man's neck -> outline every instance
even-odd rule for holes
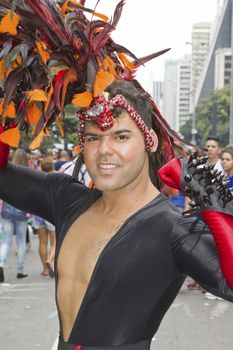
[[[143,185],[138,187],[129,186],[125,188],[115,191],[109,191],[103,192],[101,197],[99,200],[98,205],[101,211],[106,213],[106,215],[110,213],[115,213],[130,212],[138,210],[144,206],[156,197],[160,193],[149,180],[149,183]]]
[[[212,158],[214,159],[209,158],[208,160],[208,164],[216,164],[219,160],[219,158]]]

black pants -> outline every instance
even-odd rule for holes
[[[132,344],[121,346],[99,347],[91,346],[81,346],[81,349],[84,350],[149,350],[150,348],[151,339],[148,340]],[[58,350],[74,350],[77,345],[70,344],[62,341],[62,339],[59,339]]]

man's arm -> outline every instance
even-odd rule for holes
[[[49,200],[48,190],[46,188],[46,174],[24,167],[8,163],[10,151],[10,146],[0,140],[0,198],[6,202],[26,212],[36,214],[45,218],[52,222],[54,221]],[[4,125],[0,124],[0,135],[8,132],[18,125],[13,121],[7,120]]]
[[[218,250],[212,235],[209,230],[206,224],[202,221],[200,217],[190,217],[188,218],[182,217],[175,226],[172,233],[172,251],[174,262],[178,271],[193,278],[196,281],[206,290],[216,295],[232,302],[233,302],[233,290],[229,285],[223,274],[220,263]]]
[[[175,158],[160,169],[158,173],[163,182],[170,186],[178,189],[184,194],[189,196],[193,201],[192,205],[201,215],[208,227],[215,241],[223,274],[226,279],[229,286],[233,287],[233,273],[232,269],[233,259],[233,206],[229,203],[233,197],[233,189],[227,189],[223,176],[213,169],[213,166],[205,164],[207,160],[207,157],[198,158],[196,153],[191,155],[188,162],[182,158],[177,159]]]
[[[47,174],[26,167],[8,163],[4,168],[0,170],[0,198],[13,206],[26,212],[32,213],[42,217],[53,223],[54,221],[52,211],[52,207],[50,201],[49,192],[47,186]]]

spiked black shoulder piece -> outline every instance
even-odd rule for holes
[[[233,188],[227,188],[228,180],[220,171],[214,169],[214,165],[207,164],[208,157],[202,157],[198,158],[198,153],[192,153],[188,161],[188,162],[182,158],[180,158],[181,166],[182,166],[181,183],[182,192],[191,199],[190,205],[193,209],[202,210],[213,210],[228,214],[233,215],[233,205],[230,203],[233,199]]]

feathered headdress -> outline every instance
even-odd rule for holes
[[[0,86],[2,90],[2,100],[0,106],[1,118],[3,125],[13,118],[18,128],[11,128],[0,135],[0,140],[14,147],[18,146],[20,135],[19,129],[31,130],[35,138],[29,147],[37,149],[45,135],[49,135],[48,128],[55,120],[62,134],[62,120],[64,116],[64,107],[71,102],[78,107],[86,107],[90,105],[94,97],[98,95],[116,79],[122,79],[133,80],[136,69],[141,65],[167,51],[163,50],[139,59],[132,53],[124,47],[114,42],[110,36],[119,21],[125,0],[121,0],[116,8],[112,19],[85,7],[85,0],[78,1],[74,0],[57,1],[53,0],[0,0]],[[168,146],[171,138],[178,137],[170,128],[154,104],[154,109],[158,124],[165,136]],[[90,20],[86,17],[90,13]]]

